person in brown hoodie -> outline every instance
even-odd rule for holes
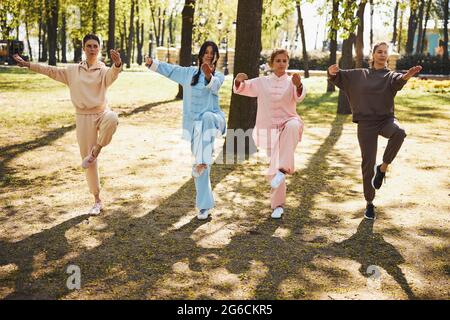
[[[94,195],[95,205],[90,209],[89,214],[99,214],[102,208],[102,203],[100,197],[100,187],[97,163],[97,158],[102,148],[110,143],[118,124],[118,115],[107,107],[106,90],[117,78],[122,68],[122,63],[119,53],[112,49],[110,53],[113,64],[110,68],[97,59],[101,46],[99,38],[93,34],[87,34],[83,40],[83,49],[87,59],[77,64],[69,65],[65,68],[50,66],[27,62],[17,55],[13,56],[19,66],[28,68],[65,84],[69,87],[71,100],[76,110],[76,133],[82,160],[82,166],[86,171],[86,176],[90,192]]]
[[[341,70],[336,63],[328,68],[328,80],[344,91],[350,103],[353,121],[358,124],[357,132],[362,158],[362,168],[364,196],[367,203],[364,217],[368,219],[375,219],[374,206],[372,202],[375,196],[375,190],[380,188],[389,164],[394,160],[406,136],[405,132],[400,126],[394,115],[394,98],[397,92],[403,88],[407,81],[421,70],[422,66],[416,66],[409,69],[406,74],[398,73],[390,70],[386,67],[388,56],[388,46],[386,42],[380,42],[373,46],[371,68]],[[388,143],[383,156],[383,162],[377,166],[376,161],[378,134],[388,139]]]

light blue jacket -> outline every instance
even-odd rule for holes
[[[198,83],[194,86],[191,85],[193,76],[198,72],[198,67],[183,67],[163,62],[157,60],[153,60],[150,70],[155,71],[164,76],[174,81],[183,86],[183,131],[182,138],[186,140],[190,141],[193,133],[194,121],[201,120],[202,115],[206,112],[212,112],[221,115],[224,119],[225,124],[225,114],[221,109],[219,103],[219,97],[218,93],[220,88],[224,81],[224,75],[216,71],[207,84],[203,71],[201,71]],[[226,125],[220,134],[224,135],[226,131]]]

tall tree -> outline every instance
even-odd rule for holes
[[[426,8],[425,20],[424,25],[422,36],[421,38],[422,40],[420,47],[421,49],[420,53],[422,53],[425,51],[425,47],[426,35],[428,21],[430,17],[430,13],[432,2],[432,0],[428,0]]]
[[[109,59],[109,61],[111,61],[110,52],[111,49],[115,49],[115,0],[109,0],[109,4],[108,27],[108,35],[107,52]]]
[[[234,78],[238,72],[245,72],[250,78],[259,77],[259,61],[261,49],[261,31],[263,0],[239,0],[237,12],[236,39],[234,65]],[[254,127],[257,107],[256,98],[251,98],[238,95],[232,93],[228,124],[228,128],[233,129],[241,129],[245,131]],[[254,152],[254,141],[249,137],[249,144],[246,144],[246,153],[250,153]],[[235,146],[237,146],[235,137],[227,136],[227,141],[232,138]],[[238,150],[235,148],[234,153],[237,154]],[[252,30],[252,32],[247,31]]]
[[[358,24],[358,22],[355,16],[355,11],[358,7],[356,0],[344,0],[343,6],[344,10],[341,18],[344,32],[344,38],[342,49],[342,57],[340,63],[340,67],[343,69],[349,69],[353,68],[353,58],[352,51],[354,42],[356,37],[354,32]],[[344,92],[341,89],[339,92],[337,112],[339,114],[351,114],[350,104]]]
[[[414,43],[414,39],[417,27],[417,0],[410,0],[410,14],[408,22],[408,24],[407,41],[405,49],[406,54],[412,54],[414,47],[413,49]]]
[[[425,6],[425,0],[420,0],[419,10],[418,17],[418,35],[416,45],[416,54],[421,53],[422,51],[421,46],[422,42],[423,30],[424,10]]]
[[[402,44],[403,26],[403,21],[404,11],[402,8],[401,11],[399,24],[398,41],[397,50],[398,48],[398,53],[401,53],[402,51]]]
[[[373,0],[370,0],[370,33],[370,37],[369,35],[370,41],[370,46],[372,49],[373,45],[373,23],[374,9],[374,5]]]
[[[363,57],[364,43],[364,13],[367,0],[361,0],[361,1],[358,7],[357,14],[358,22],[357,33],[355,41],[355,46],[356,60],[355,67],[358,68],[362,68],[363,64],[363,60],[364,56]]]
[[[298,17],[298,26],[300,30],[301,37],[302,43],[302,52],[304,64],[304,74],[305,78],[309,78],[309,61],[307,52],[306,48],[306,44],[304,27],[301,10],[301,2],[300,0],[296,0],[296,6]]]
[[[98,15],[98,0],[92,0],[92,33],[96,34],[97,33]]]
[[[186,67],[191,65],[192,45],[193,23],[194,19],[195,7],[195,0],[186,0],[182,12],[182,19],[181,42],[180,55],[179,60],[180,66],[184,66]],[[181,99],[183,98],[183,89],[181,85],[179,85],[179,89],[176,98]]]
[[[132,47],[134,31],[134,18],[135,4],[135,0],[131,0],[130,16],[129,33],[127,44],[127,51],[126,64],[126,68],[130,68],[131,56]]]
[[[449,9],[449,0],[445,0],[441,2],[443,2],[444,23],[444,27],[443,54],[443,70],[446,75],[450,74],[450,66],[448,48],[448,43],[449,39],[448,30]]]
[[[339,8],[340,0],[332,0],[332,10],[330,24],[329,34],[328,38],[330,39],[330,52],[329,65],[337,64],[337,32],[339,28]],[[335,92],[335,86],[328,80],[327,88],[327,92]]]
[[[393,34],[391,42],[392,42],[394,46],[396,45],[397,37],[397,26],[398,14],[399,4],[399,0],[397,0],[396,3],[394,11],[393,31]]]
[[[144,38],[144,24],[140,22],[140,17],[141,19],[139,8],[139,1],[137,1],[136,6],[136,13],[137,17],[136,26],[136,34],[137,54],[137,61],[138,65],[142,65],[143,59],[142,50]]]
[[[59,6],[59,0],[47,0],[46,3],[48,9],[47,14],[48,42],[49,56],[49,60],[48,64],[55,66],[56,64],[56,60],[57,38],[58,16]]]
[[[67,63],[67,55],[66,57],[67,49],[67,23],[66,14],[65,10],[62,10],[61,20],[61,34],[60,32],[61,40],[61,62],[63,63]]]

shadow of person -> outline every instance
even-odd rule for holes
[[[18,271],[15,271],[15,291],[4,298],[7,299],[46,299],[50,297],[45,294],[45,290],[40,291],[41,294],[36,295],[33,293],[32,284],[35,280],[32,275],[35,270],[35,258],[40,254],[45,255],[45,263],[58,260],[62,258],[72,250],[65,235],[66,231],[86,219],[89,215],[79,215],[51,228],[35,234],[23,240],[13,243],[4,241],[0,241],[0,266],[4,265],[13,264],[17,266]]]
[[[379,267],[385,270],[400,286],[407,295],[410,300],[416,298],[406,279],[399,265],[405,262],[404,258],[393,245],[385,241],[382,235],[373,231],[374,220],[363,219],[357,228],[357,232],[348,239],[330,246],[326,251],[331,250],[333,255],[354,260],[361,264],[359,271],[363,276],[368,277],[372,275],[372,271]]]

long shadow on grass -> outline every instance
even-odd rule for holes
[[[182,218],[186,217],[186,213],[193,210],[195,205],[195,186],[192,178],[155,208],[140,218],[126,216],[130,213],[127,207],[133,208],[133,212],[138,211],[143,201],[138,200],[109,213],[102,221],[108,227],[103,231],[114,234],[92,250],[83,250],[78,252],[79,256],[68,262],[81,268],[82,289],[87,287],[100,295],[112,298],[151,298],[151,293],[157,281],[172,271],[172,266],[185,258],[193,262],[199,257],[208,253],[208,249],[199,248],[190,237],[196,229],[203,224],[194,217],[178,229],[171,230],[172,226]],[[15,275],[2,280],[6,282],[15,281],[15,291],[6,297],[6,299],[36,298],[47,299],[58,299],[71,292],[64,285],[69,275],[65,273],[66,267],[56,269],[36,277],[32,277],[31,258],[33,254],[42,250],[58,253],[59,258],[71,252],[65,241],[53,241],[48,239],[59,239],[67,229],[75,225],[80,220],[73,220],[45,231],[42,235],[29,238],[14,244],[2,244],[2,264],[14,263],[20,267]],[[214,165],[211,176],[211,184],[213,188],[223,179],[234,170],[235,166],[223,165]],[[179,298],[187,298],[181,292]],[[121,272],[110,272],[117,269]]]
[[[24,153],[29,152],[35,149],[49,145],[77,127],[75,124],[69,126],[65,126],[57,129],[51,130],[41,137],[37,138],[33,140],[0,148],[0,189],[7,187],[12,183],[19,184],[29,184],[34,182],[27,179],[17,179],[14,175],[16,170],[8,167],[8,163],[15,158]],[[139,113],[146,112],[159,105],[177,101],[174,99],[168,100],[160,101],[144,105],[136,108],[130,111],[123,111],[119,113],[119,117],[123,117],[126,118]]]

